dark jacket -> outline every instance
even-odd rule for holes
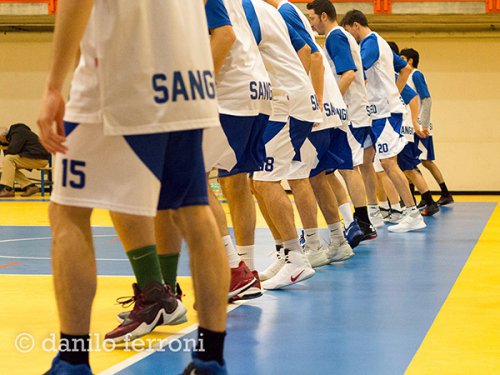
[[[15,124],[10,126],[8,133],[7,132],[8,148],[4,152],[5,155],[11,154],[12,155],[19,155],[22,157],[34,159],[43,159],[47,160],[51,157],[46,149],[41,144],[37,135],[25,124]]]

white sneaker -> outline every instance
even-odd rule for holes
[[[375,209],[370,209],[369,212],[369,218],[372,225],[376,228],[380,228],[384,226],[385,224],[384,220],[379,208],[378,207]]]
[[[328,248],[327,255],[329,262],[338,262],[346,260],[352,258],[355,254],[352,249],[345,237],[340,243],[332,241]]]
[[[389,215],[385,220],[386,222],[394,224],[397,224],[401,222],[404,216],[404,213],[400,211],[392,209],[391,210]]]
[[[297,251],[293,251],[285,250],[285,264],[274,277],[263,282],[262,287],[268,290],[279,289],[308,279],[313,276],[315,272],[304,253]]]
[[[410,215],[406,210],[403,215],[403,218],[398,225],[390,226],[388,229],[391,232],[395,232],[399,233],[413,231],[423,229],[427,227],[422,216],[419,212],[418,216],[414,216]]]
[[[263,281],[270,279],[276,275],[284,265],[285,264],[284,249],[280,249],[280,250],[275,252],[276,256],[276,258],[274,262],[263,271],[259,273],[260,280]]]
[[[320,244],[319,246],[315,247],[306,244],[304,250],[304,252],[313,268],[320,267],[322,266],[330,263],[326,254],[326,249]]]

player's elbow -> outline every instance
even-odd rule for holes
[[[406,65],[399,73],[399,75],[408,76],[409,76],[412,70],[410,66],[408,65]]]
[[[228,47],[228,49],[232,46],[236,39],[236,35],[235,34],[232,26],[229,25],[217,28],[212,31],[212,38],[216,38],[220,44],[220,45],[224,45]]]
[[[348,70],[350,71],[346,71],[343,75],[344,76],[347,83],[350,84],[354,81],[356,77],[356,72],[355,74],[354,70]]]
[[[310,55],[311,53],[311,49],[309,45],[305,44],[304,47],[303,47],[298,51],[303,54],[306,54]]]
[[[311,55],[311,69],[313,69],[313,68],[318,71],[324,71],[323,57],[322,56],[320,52],[316,52]]]

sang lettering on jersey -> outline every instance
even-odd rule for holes
[[[348,117],[346,109],[338,108],[337,108],[330,102],[325,102],[323,105],[325,115],[328,117],[333,117],[331,116],[337,115],[342,121],[346,121]]]
[[[253,100],[272,100],[272,91],[271,84],[270,82],[266,82],[258,81],[260,82],[252,81],[250,83],[250,98]]]
[[[164,104],[168,102],[188,101],[207,98],[212,100],[216,96],[214,75],[213,72],[208,70],[202,71],[201,70],[184,72],[175,70],[170,78],[164,73],[157,73],[152,76],[152,84],[153,90],[158,94],[154,96],[154,101],[158,104]]]
[[[413,135],[414,134],[414,130],[413,126],[403,125],[401,129],[401,134]]]

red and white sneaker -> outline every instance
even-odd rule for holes
[[[231,268],[231,275],[230,290],[228,295],[228,299],[231,300],[235,296],[245,291],[250,288],[254,284],[256,280],[254,276],[250,270],[244,262],[241,260],[237,268]]]
[[[252,285],[250,288],[231,298],[230,298],[229,302],[231,303],[237,301],[254,299],[259,297],[262,296],[262,290],[258,272],[255,269],[252,273],[256,280]]]
[[[131,297],[121,297],[117,299],[117,302],[125,308],[133,304],[135,300],[135,296]],[[188,321],[187,317],[187,313],[181,316],[176,319],[167,323],[163,323],[163,325],[177,325],[185,323]],[[117,314],[117,319],[120,324],[130,315],[131,311],[125,311]],[[176,298],[181,302],[184,295],[180,286],[179,283],[176,283]],[[134,292],[135,290],[136,284],[134,284]]]
[[[287,249],[284,250],[284,265],[275,276],[267,280],[262,283],[263,288],[268,290],[279,289],[305,280],[313,276],[315,272],[304,253],[300,251],[290,251]]]
[[[137,285],[133,283],[134,293],[134,307],[128,316],[118,327],[106,334],[105,339],[112,340],[117,343],[123,342],[127,340],[133,340],[149,333],[158,325],[167,324],[178,319],[182,316],[186,315],[187,311],[184,305],[177,299],[168,285],[164,285],[156,282],[141,291]]]

